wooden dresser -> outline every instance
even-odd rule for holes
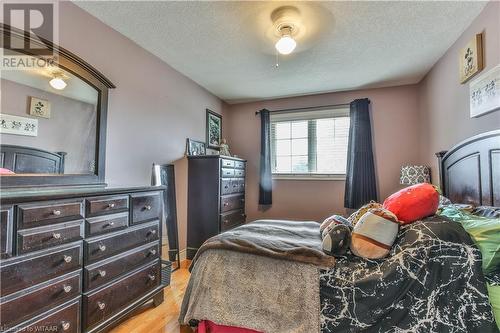
[[[191,260],[205,240],[224,231],[228,230],[244,223],[246,219],[245,210],[245,187],[246,161],[239,158],[211,155],[205,156],[188,156],[188,197],[187,258]]]
[[[0,228],[1,233],[0,286],[0,332],[96,332],[105,331],[139,306],[152,299],[156,306],[163,301],[163,287],[161,280],[161,225],[164,187],[138,187],[132,188],[112,188],[63,190],[2,193]]]

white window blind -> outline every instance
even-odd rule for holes
[[[279,175],[298,175],[302,176],[327,175],[345,175],[347,160],[347,152],[349,125],[349,109],[345,108],[338,109],[322,109],[296,112],[276,113],[271,113],[271,143],[272,173]]]

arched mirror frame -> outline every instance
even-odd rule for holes
[[[96,135],[95,170],[94,174],[71,174],[35,175],[25,176],[21,175],[0,177],[0,184],[2,188],[9,187],[59,186],[94,185],[104,185],[105,173],[106,124],[108,101],[108,90],[116,87],[105,76],[89,64],[74,54],[50,41],[38,37],[21,30],[2,23],[0,27],[1,36],[0,47],[11,50],[10,45],[20,45],[15,43],[22,42],[40,46],[53,51],[57,56],[57,66],[73,74],[97,90],[98,94],[97,109]],[[20,52],[32,56],[38,57],[42,55],[36,53]],[[16,53],[20,51],[15,49]]]

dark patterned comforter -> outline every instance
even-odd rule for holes
[[[321,332],[479,332],[498,332],[489,302],[485,282],[481,268],[481,255],[469,236],[459,224],[437,217],[403,226],[389,256],[381,260],[367,260],[350,255],[338,259],[335,267],[329,270],[322,270],[320,276]]]

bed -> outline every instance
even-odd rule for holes
[[[2,168],[10,170],[17,174],[64,174],[64,164],[66,153],[64,152],[52,152],[40,149],[23,146],[1,144],[0,147],[0,164]]]
[[[287,224],[293,228],[290,221],[274,221],[279,225],[273,229],[271,221],[258,221],[251,231],[245,225],[219,237],[203,252],[198,254],[192,266],[192,273],[181,308],[180,323],[196,326],[200,320],[214,322],[218,324],[246,328],[261,332],[492,332],[498,331],[494,318],[482,269],[482,256],[474,241],[461,225],[445,217],[437,215],[402,227],[388,257],[380,260],[370,260],[348,255],[336,258],[333,264],[323,261],[320,254],[309,250],[310,262],[294,257],[293,244],[281,252],[279,243],[271,253],[260,253],[259,236],[271,235],[271,242],[286,233]],[[492,131],[465,140],[447,151],[438,153],[440,172],[439,177],[444,194],[454,202],[483,206],[500,206],[500,131]],[[293,234],[305,234],[302,241],[313,249],[320,242],[319,223],[303,222]],[[252,231],[257,244],[249,251],[244,241]],[[259,235],[259,223],[264,231]]]

